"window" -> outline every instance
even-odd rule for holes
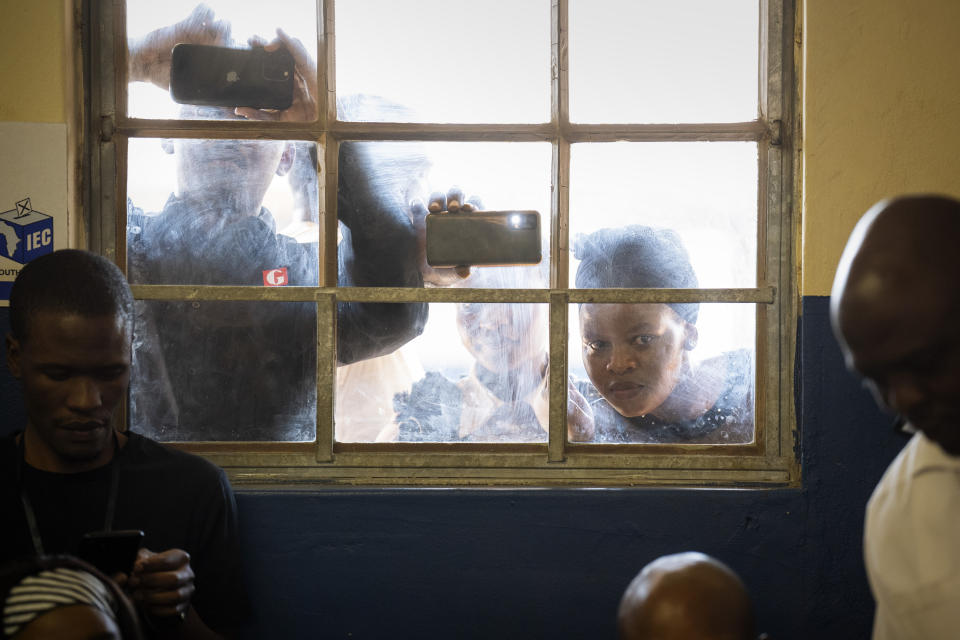
[[[128,420],[140,432],[212,458],[240,485],[337,484],[410,485],[616,486],[654,484],[763,486],[795,484],[792,354],[796,312],[793,258],[793,6],[789,0],[642,2],[568,0],[426,1],[410,4],[382,0],[254,2],[87,2],[85,25],[113,25],[113,29],[87,30],[89,142],[86,152],[90,246],[125,266],[137,299],[137,333]],[[543,260],[536,264],[472,267],[468,276],[424,262],[430,193],[456,193],[480,210],[518,211],[503,224],[530,229]],[[261,98],[268,87],[294,86],[291,109],[218,106],[208,95],[180,105],[171,99],[169,50],[178,42],[257,49],[276,37],[292,55],[294,68],[275,54],[225,66],[224,88],[254,77]],[[173,82],[210,88],[217,58],[174,68]]]

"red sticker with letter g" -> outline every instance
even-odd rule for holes
[[[288,275],[287,268],[275,268],[277,269],[265,270],[263,272],[263,278],[264,286],[283,286],[288,284]]]

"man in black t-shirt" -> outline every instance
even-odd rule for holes
[[[137,603],[148,629],[170,638],[211,638],[236,631],[243,623],[237,612],[245,611],[234,496],[223,471],[199,457],[169,449],[137,434],[117,432],[114,419],[129,382],[133,320],[133,298],[122,272],[107,259],[81,250],[62,250],[36,259],[22,269],[12,288],[10,300],[10,332],[6,337],[7,365],[22,385],[27,421],[24,429],[0,441],[0,513],[4,513],[4,526],[0,530],[0,562],[47,553],[76,553],[83,533],[137,528],[145,532],[144,543],[130,572],[115,576]]]

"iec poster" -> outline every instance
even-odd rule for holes
[[[12,283],[24,264],[39,256],[67,246],[67,175],[66,126],[61,124],[0,122],[0,306],[7,306]]]

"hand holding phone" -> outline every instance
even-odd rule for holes
[[[144,532],[140,530],[118,530],[87,533],[81,538],[77,554],[82,559],[93,565],[109,577],[119,573],[129,574],[132,570],[137,557],[138,551],[143,544]]]
[[[280,111],[266,111],[249,107],[237,107],[236,114],[254,120],[277,120],[289,122],[302,122],[315,120],[318,116],[319,99],[318,78],[316,63],[311,54],[300,40],[289,35],[279,27],[276,31],[277,37],[268,43],[263,37],[255,36],[248,41],[252,47],[261,47],[269,53],[284,48],[293,58],[294,64],[293,100],[290,107]]]
[[[190,555],[182,549],[169,549],[158,553],[143,549],[138,555],[138,559],[125,587],[133,592],[135,600],[139,602],[147,613],[156,618],[182,619],[189,608],[191,599],[195,591],[195,575],[190,564]]]
[[[184,43],[180,43],[173,48],[171,65],[170,90],[173,100],[178,103],[228,107],[249,107],[259,109],[287,109],[292,105],[294,92],[294,58],[285,48],[278,48],[269,51],[261,47],[246,49]]]

